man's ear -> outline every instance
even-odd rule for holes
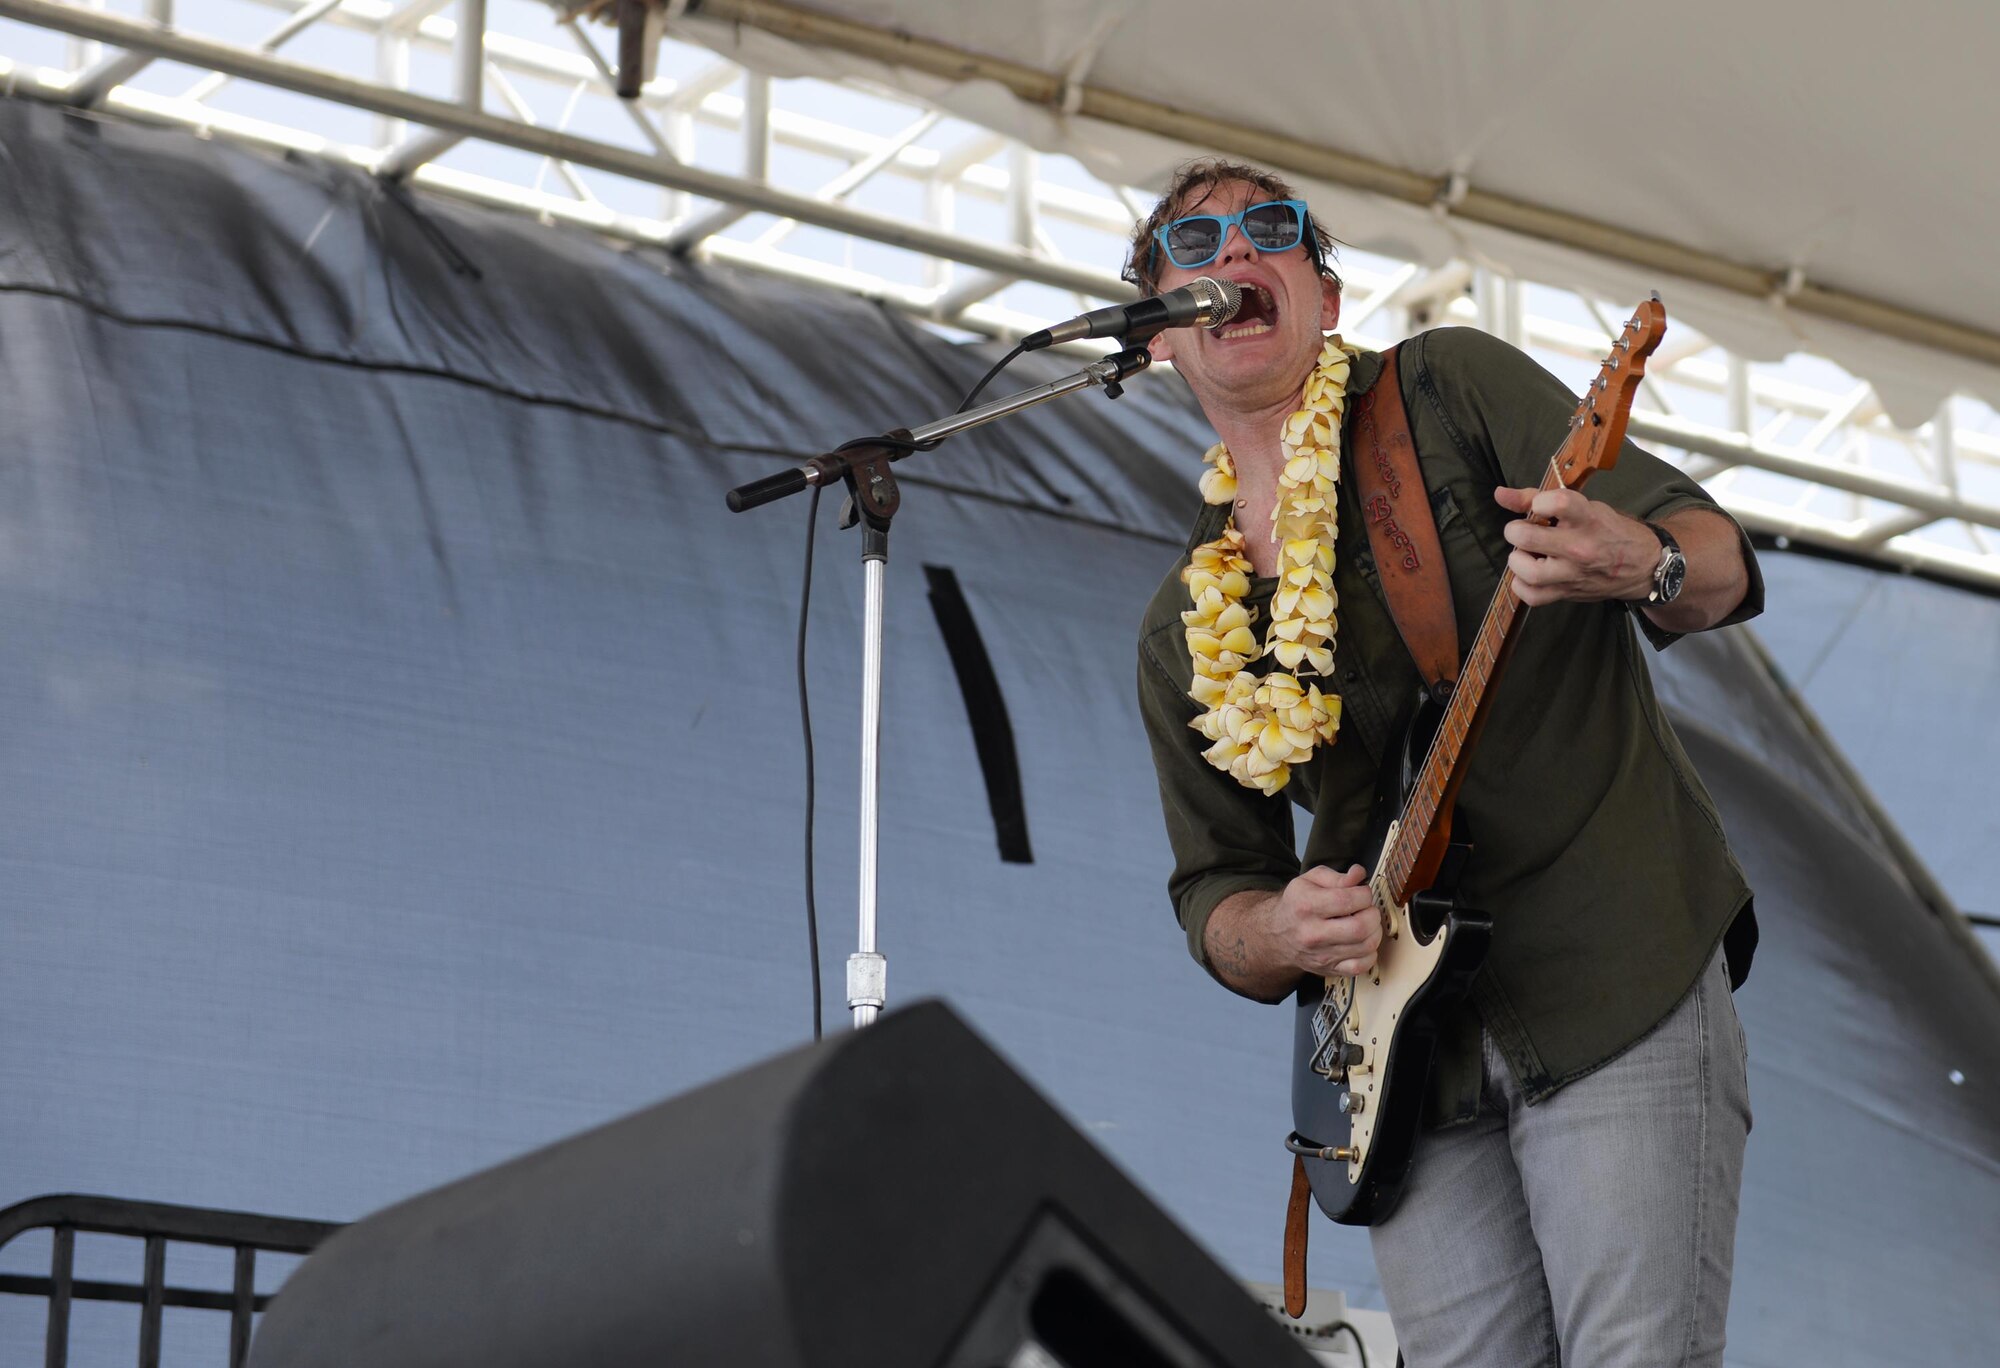
[[[1321,277],[1320,282],[1322,297],[1322,312],[1320,326],[1322,332],[1331,332],[1337,329],[1342,297],[1339,286],[1329,279]]]
[[[1171,362],[1173,358],[1173,350],[1166,332],[1156,333],[1146,344],[1149,353],[1155,363]]]

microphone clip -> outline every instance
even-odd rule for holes
[[[1119,352],[1108,355],[1097,365],[1105,370],[1100,386],[1108,399],[1119,399],[1124,392],[1124,381],[1149,367],[1152,362],[1151,354],[1144,344],[1146,338],[1126,338],[1132,344]],[[1153,329],[1147,337],[1161,330]]]

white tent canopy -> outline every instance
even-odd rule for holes
[[[755,0],[646,0],[666,22],[657,69],[634,101],[616,99],[604,0],[139,0],[0,0],[0,92],[351,164],[396,182],[706,259],[843,288],[942,327],[1013,337],[1127,291],[1115,274],[1123,236],[1175,162],[1214,149],[1286,170],[1349,244],[1344,332],[1371,347],[1444,322],[1478,325],[1532,351],[1572,383],[1589,374],[1631,303],[1658,289],[1674,323],[1634,415],[1634,435],[1702,482],[1754,533],[1968,583],[2000,586],[2000,332],[1987,328],[1977,244],[2000,177],[1970,144],[1994,113],[1981,68],[2000,26],[1988,0],[1879,13],[1793,2],[1722,14],[1711,0],[1643,14],[1637,6],[1277,0],[1213,11],[1178,0],[1076,0],[988,9],[954,0],[810,0],[814,8]]]
[[[1635,299],[1659,287],[1675,312],[1733,351],[1762,360],[1810,350],[1869,380],[1899,424],[1922,423],[1952,390],[2000,400],[2000,277],[1986,269],[1990,225],[2000,220],[2000,167],[1985,145],[2000,116],[1992,63],[2000,48],[2000,10],[1985,0],[1926,0],[1892,9],[1842,0],[1808,6],[1716,0],[1640,6],[1560,0],[1470,6],[1459,0],[1263,0],[1251,7],[1192,0],[1025,0],[1002,6],[931,0],[814,0],[810,10],[752,0],[695,0],[673,29],[747,64],[782,75],[866,74],[1047,151],[1071,154],[1111,183],[1149,186],[1190,152],[1219,147],[1293,171],[1345,241],[1430,265],[1465,257],[1523,276]]]

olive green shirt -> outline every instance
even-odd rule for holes
[[[1445,1030],[1428,1113],[1432,1125],[1471,1118],[1480,1085],[1479,1024],[1486,1025],[1531,1103],[1606,1062],[1649,1032],[1692,987],[1751,895],[1709,798],[1657,703],[1638,640],[1642,629],[1658,649],[1677,639],[1622,603],[1560,603],[1531,610],[1470,763],[1456,809],[1474,847],[1457,900],[1492,916],[1491,950],[1470,997]],[[1139,695],[1176,862],[1168,889],[1195,958],[1205,966],[1205,924],[1217,903],[1242,890],[1279,890],[1307,866],[1374,865],[1366,845],[1383,755],[1399,742],[1422,683],[1389,615],[1350,478],[1343,478],[1339,507],[1334,688],[1344,704],[1340,731],[1271,798],[1245,787],[1203,760],[1180,614],[1190,606],[1177,561],[1146,610],[1139,646]],[[1398,372],[1452,587],[1461,654],[1474,639],[1510,550],[1501,530],[1511,517],[1491,497],[1496,485],[1536,486],[1565,435],[1576,399],[1526,354],[1475,330],[1448,327],[1404,343]],[[1595,474],[1585,492],[1631,515],[1656,520],[1692,506],[1716,507],[1699,486],[1627,441],[1614,468]],[[1346,470],[1354,402],[1381,374],[1381,356],[1365,352],[1353,364],[1341,447]],[[1747,537],[1742,542],[1750,588],[1729,622],[1760,612],[1764,587]],[[1196,521],[1189,548],[1219,536],[1230,509],[1208,505]],[[1247,603],[1264,622],[1273,580],[1256,580]],[[1300,860],[1292,802],[1313,815]]]

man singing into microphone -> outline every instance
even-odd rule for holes
[[[1640,647],[1756,615],[1764,590],[1746,537],[1697,485],[1631,445],[1583,491],[1535,492],[1577,402],[1526,355],[1478,331],[1447,327],[1403,343],[1395,370],[1449,581],[1461,648],[1472,640],[1504,567],[1532,608],[1457,801],[1475,842],[1460,901],[1492,916],[1492,945],[1468,1001],[1448,1020],[1402,1202],[1370,1232],[1381,1283],[1411,1368],[1451,1365],[1715,1365],[1721,1362],[1748,1105],[1743,1042],[1729,994],[1755,944],[1749,892],[1707,796],[1656,702]],[[1222,327],[1162,332],[1150,346],[1187,381],[1217,434],[1189,544],[1146,610],[1139,645],[1139,693],[1175,859],[1169,890],[1194,958],[1231,991],[1275,1004],[1308,979],[1372,968],[1382,930],[1361,862],[1378,773],[1422,684],[1389,610],[1353,488],[1352,411],[1384,370],[1382,355],[1342,349],[1331,239],[1281,179],[1251,167],[1210,160],[1183,167],[1133,239],[1125,277],[1152,294],[1206,275],[1241,286],[1245,303]],[[1275,705],[1314,722],[1279,750],[1243,744],[1228,706],[1253,707],[1256,679],[1276,669],[1298,681]],[[1273,519],[1319,500],[1338,511],[1317,536],[1274,541]],[[1295,843],[1292,802],[1313,815],[1302,854]],[[1300,458],[1310,446],[1338,450],[1338,469]]]

